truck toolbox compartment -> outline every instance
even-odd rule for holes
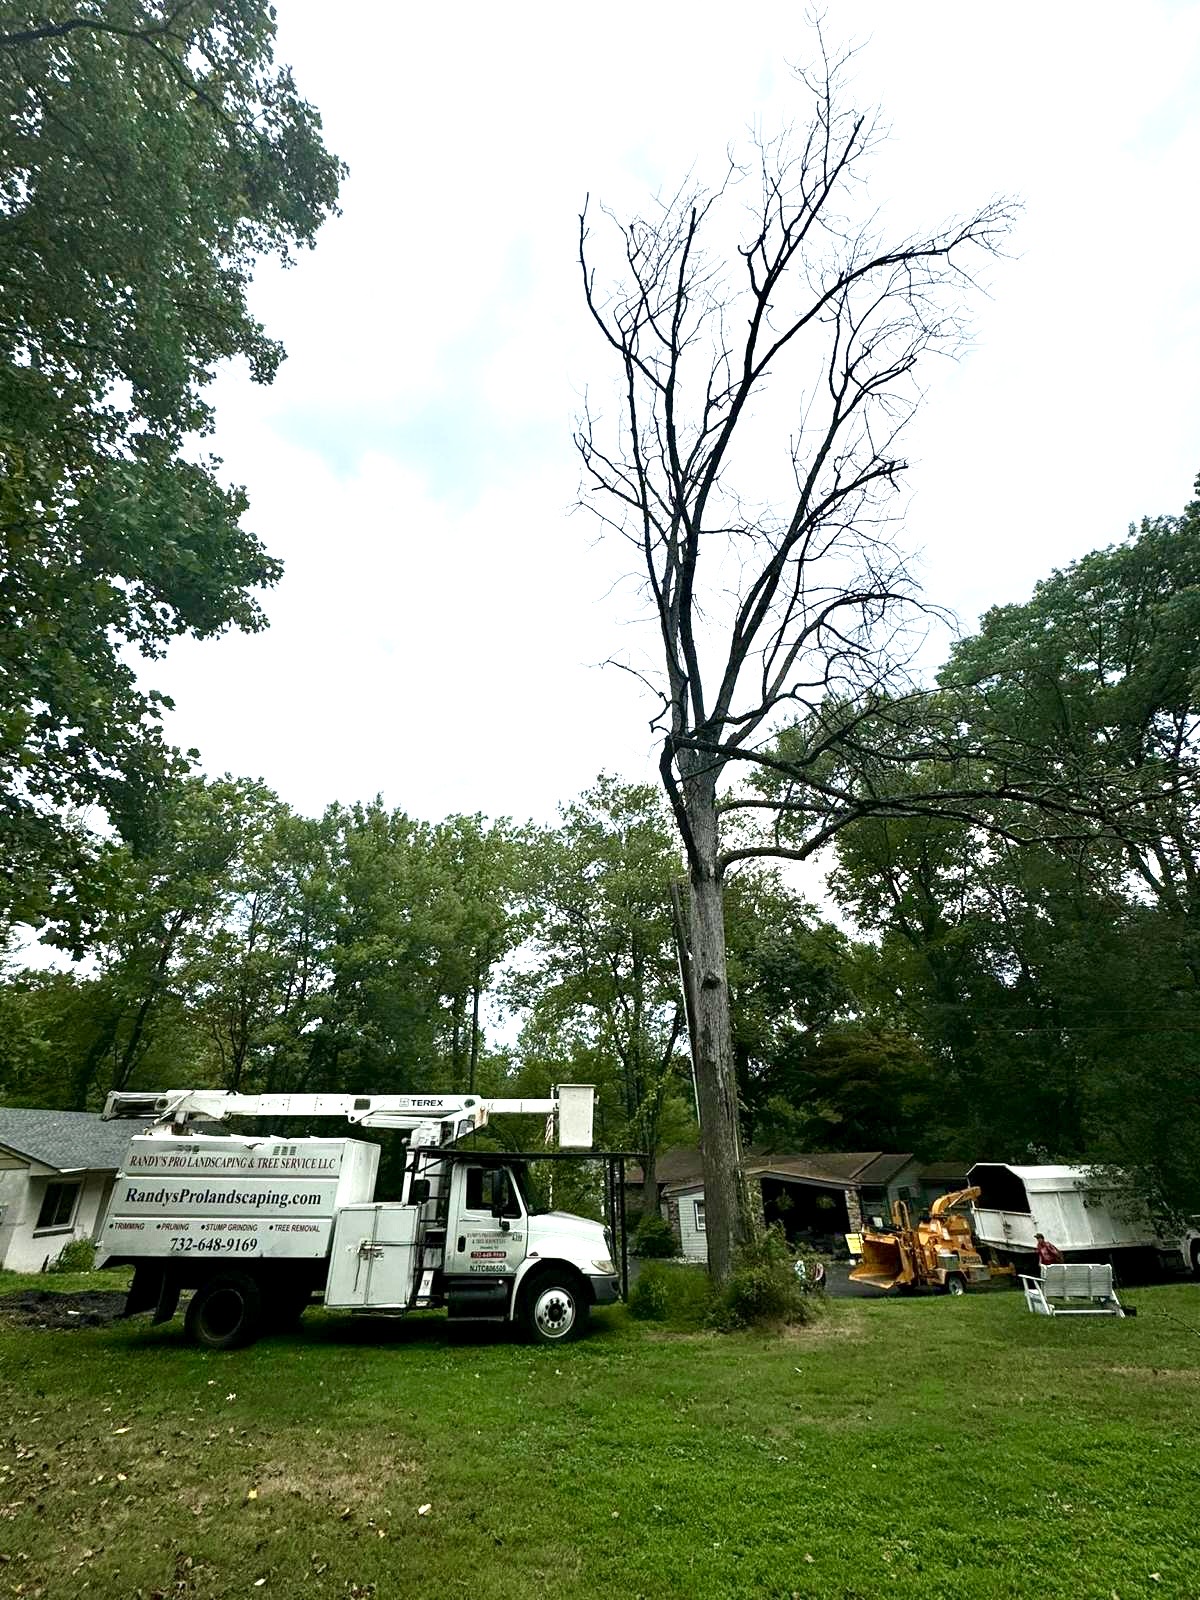
[[[324,1304],[331,1308],[396,1310],[408,1308],[412,1301],[417,1252],[419,1208],[408,1205],[383,1203],[345,1206],[336,1216]]]

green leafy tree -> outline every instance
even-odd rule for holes
[[[977,635],[958,644],[942,676],[944,701],[967,726],[968,743],[993,763],[993,801],[970,818],[904,816],[901,790],[892,815],[859,820],[839,835],[834,890],[861,926],[879,934],[877,1004],[920,1039],[938,1065],[947,1153],[1099,1160],[1135,1173],[1140,1186],[1163,1210],[1193,1210],[1200,1193],[1200,1108],[1195,1095],[1200,953],[1197,939],[1196,636],[1200,582],[1200,507],[1193,503],[1181,517],[1147,519],[1120,545],[1095,552],[1039,584],[1030,602],[989,611]],[[1012,769],[1005,758],[1018,750],[1023,785],[1050,794],[1074,791],[1076,815],[1032,838],[1005,791]],[[951,787],[963,779],[934,731],[908,782]]]
[[[481,1009],[496,972],[519,940],[527,920],[520,909],[526,890],[526,857],[532,836],[529,830],[515,828],[505,820],[488,825],[480,815],[450,817],[434,828],[430,845],[440,870],[441,887],[437,896],[439,935],[438,988],[449,1008],[449,1071],[444,1088],[474,1092],[479,1085],[480,1062],[485,1038]]]
[[[871,997],[873,950],[855,943],[785,885],[777,870],[745,869],[730,882],[725,899],[734,1047],[745,1123],[755,1143],[799,1150],[892,1148],[925,1148],[930,1142],[932,1063],[917,1037],[875,1011]]]
[[[670,907],[671,888],[682,868],[661,799],[650,786],[628,785],[603,775],[592,790],[561,810],[559,828],[546,832],[530,853],[530,938],[506,986],[510,998],[527,1014],[519,1045],[527,1072],[562,1080],[565,1067],[599,1087],[599,1128],[605,1143],[624,1142],[645,1153],[646,1197],[656,1197],[655,1159],[666,1135],[679,1132],[682,1064],[686,1030]]]
[[[1142,1187],[1164,1210],[1193,1210],[1200,1195],[1200,1103],[1195,1092],[1200,989],[1200,824],[1196,735],[1200,719],[1200,499],[1178,516],[1145,519],[1121,544],[1098,550],[1042,582],[1026,605],[996,608],[984,617],[979,633],[958,645],[942,677],[949,688],[969,692],[985,739],[1021,738],[1048,774],[1065,775],[1090,799],[1097,824],[1088,836],[1060,841],[1005,875],[1021,887],[1009,901],[991,897],[1011,955],[1002,979],[1009,1003],[1026,991],[1029,1029],[1014,1053],[1038,1061],[1040,1086],[1058,1098],[1061,1123],[1089,1152],[1137,1173]]]
[[[1119,850],[1119,866],[1172,915],[1190,916],[1200,895],[1200,819],[1197,814],[1197,729],[1200,724],[1200,502],[1197,498],[1177,517],[1146,519],[1120,544],[1094,552],[1040,583],[1029,603],[994,608],[984,616],[978,634],[957,644],[941,679],[950,690],[967,689],[976,725],[993,742],[1020,740],[1045,773],[1067,774],[1081,793],[1094,795],[1094,813],[1105,825],[1090,854],[1105,846]]]
[[[223,1083],[221,1069],[208,1062],[195,1026],[193,1006],[202,978],[193,967],[198,941],[213,941],[235,899],[244,857],[254,838],[275,816],[279,802],[262,784],[226,778],[209,783],[188,778],[171,789],[158,809],[152,833],[142,851],[119,846],[105,866],[112,893],[88,940],[99,969],[102,1021],[86,1056],[76,1058],[72,1102],[81,1107],[106,1090],[126,1088],[156,1074],[166,1064],[174,1080],[187,1063],[194,1080]],[[164,1063],[163,1033],[173,1041],[189,1035],[185,1049],[174,1044]]]
[[[272,796],[264,792],[226,874],[218,915],[192,926],[182,943],[177,983],[193,1023],[203,1036],[208,1057],[206,1076],[229,1090],[283,1092],[307,1086],[310,1051],[306,1031],[320,1013],[329,980],[329,956],[337,905],[326,837],[319,821],[297,817]]]
[[[262,0],[47,0],[35,22],[0,24],[0,818],[4,842],[0,916],[40,919],[55,883],[77,880],[81,867],[78,833],[62,822],[80,808],[99,806],[126,838],[139,842],[152,801],[180,769],[161,734],[162,695],[139,686],[130,655],[158,656],[174,636],[264,626],[255,590],[275,582],[281,570],[242,523],[246,496],[218,479],[219,462],[189,444],[213,426],[206,390],[219,363],[241,356],[256,381],[269,382],[284,354],[248,310],[246,296],[255,262],[267,254],[288,262],[334,208],[342,168],[321,142],[319,117],[274,59],[275,11]]]
[[[520,856],[516,838],[505,823],[486,829],[478,818],[452,818],[435,827],[374,803],[328,810],[325,819],[337,905],[328,953],[329,979],[310,1035],[312,1071],[319,1085],[398,1092],[467,1083],[485,1070],[479,1004],[512,940],[518,888],[510,877]]]

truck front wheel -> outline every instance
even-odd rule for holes
[[[187,1309],[185,1327],[187,1334],[199,1344],[214,1350],[227,1350],[241,1347],[254,1341],[262,1330],[263,1312],[261,1288],[254,1277],[241,1271],[216,1274],[197,1289]]]
[[[527,1335],[535,1342],[549,1344],[562,1343],[578,1335],[586,1324],[589,1307],[583,1289],[568,1275],[542,1273],[523,1287],[521,1321]]]
[[[946,1275],[945,1289],[948,1294],[955,1297],[964,1295],[966,1291],[966,1280],[960,1273],[950,1273]]]

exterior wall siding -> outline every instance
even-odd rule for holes
[[[703,1217],[704,1193],[702,1188],[672,1197],[678,1210],[680,1247],[682,1256],[689,1261],[708,1264],[707,1235],[699,1218]]]
[[[28,1168],[0,1172],[0,1268],[23,1272],[36,1272],[55,1259],[67,1243],[76,1238],[93,1238],[97,1235],[114,1177],[110,1172],[34,1175]],[[36,1225],[48,1183],[56,1182],[73,1183],[81,1182],[82,1188],[71,1223],[65,1227],[38,1231]]]

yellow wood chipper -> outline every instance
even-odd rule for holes
[[[907,1203],[898,1200],[893,1203],[891,1228],[864,1228],[860,1235],[861,1258],[849,1278],[885,1290],[897,1289],[936,1288],[955,1295],[963,1294],[969,1284],[987,1283],[997,1270],[985,1263],[976,1247],[968,1217],[952,1212],[954,1205],[977,1198],[981,1191],[974,1187],[941,1196],[933,1202],[929,1216],[913,1224]]]

